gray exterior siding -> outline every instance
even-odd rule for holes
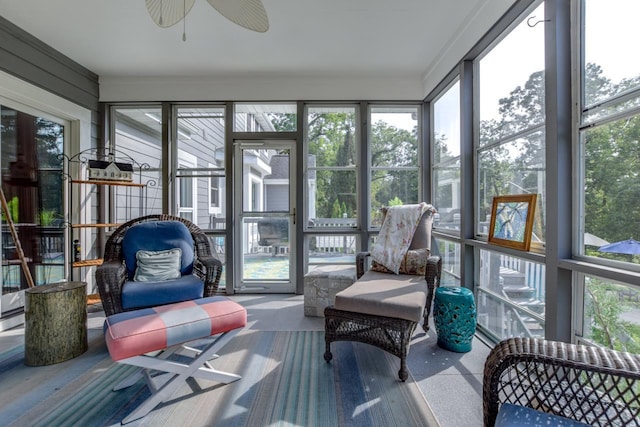
[[[97,113],[99,102],[99,90],[98,75],[90,71],[0,16],[0,69],[23,80]]]

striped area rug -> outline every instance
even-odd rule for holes
[[[191,378],[170,400],[159,406],[143,419],[127,424],[131,426],[406,426],[438,426],[437,422],[426,401],[411,377],[403,384],[396,379],[400,360],[373,347],[358,343],[340,342],[332,344],[333,360],[329,363],[324,362],[324,333],[320,331],[272,332],[244,330],[225,346],[214,363],[214,368],[242,375],[243,379],[227,385]],[[73,360],[44,367],[25,367],[23,361],[23,350],[21,346],[0,353],[0,425],[31,426],[115,426],[135,407],[150,394],[142,382],[127,389],[113,392],[112,387],[136,368],[115,363],[109,358],[103,338],[95,333],[88,352]]]

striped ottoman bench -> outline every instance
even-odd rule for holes
[[[240,376],[215,370],[209,362],[222,347],[246,325],[247,316],[245,308],[226,297],[215,296],[195,300],[119,313],[107,317],[105,324],[105,339],[111,358],[117,362],[136,366],[140,368],[114,387],[114,391],[126,388],[136,383],[139,379],[144,378],[153,394],[123,420],[122,425],[143,417],[160,403],[168,400],[178,387],[191,377],[221,382],[226,384],[238,380]],[[188,364],[180,363],[169,358],[174,354],[194,359]],[[198,349],[185,345],[196,340],[207,341],[203,349]],[[161,371],[167,374],[150,376],[151,371]]]

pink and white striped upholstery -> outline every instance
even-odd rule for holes
[[[247,320],[246,309],[237,303],[223,296],[214,296],[196,300],[181,302],[157,307],[119,313],[109,316],[106,320],[106,331],[105,336],[108,349],[112,359],[116,361],[158,350],[162,350],[175,345],[215,335],[221,333],[244,327]]]
[[[139,380],[144,378],[152,394],[121,421],[125,424],[145,416],[160,403],[169,400],[176,389],[190,377],[220,382],[226,384],[239,380],[239,375],[216,370],[210,362],[217,357],[216,353],[238,333],[246,325],[247,319],[246,309],[237,303],[224,296],[215,296],[205,298],[114,314],[107,318],[105,324],[105,338],[110,355],[115,362],[139,367],[135,371],[118,383],[112,390],[117,391],[131,386]],[[191,341],[198,341],[205,344],[203,348],[193,348],[186,344]],[[174,359],[174,355],[190,358],[191,362],[186,364]],[[161,375],[151,375],[152,372],[165,372]]]

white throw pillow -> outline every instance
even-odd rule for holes
[[[156,282],[174,279],[181,277],[180,269],[182,252],[180,248],[174,248],[169,250],[157,251],[149,251],[141,250],[136,253],[137,265],[133,281],[146,282]]]

